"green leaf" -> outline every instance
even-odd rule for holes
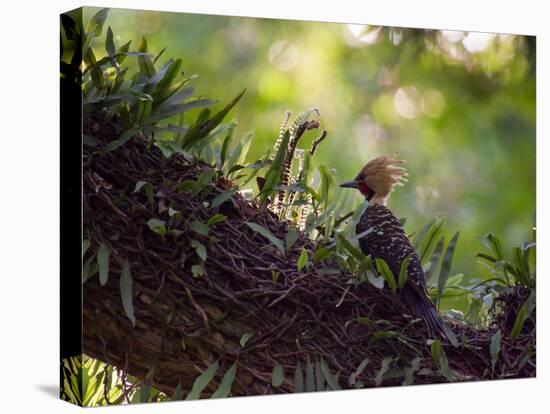
[[[240,339],[240,346],[244,348],[249,339],[253,337],[255,335],[252,333],[246,333],[242,335]]]
[[[227,160],[226,164],[225,169],[229,171],[233,169],[236,165],[244,163],[249,150],[253,139],[255,135],[253,131],[250,131],[245,134],[239,139],[238,143],[232,151]],[[245,168],[254,168],[254,164],[248,166]]]
[[[119,65],[125,60],[128,55],[129,48],[131,43],[131,41],[129,41],[118,48],[116,55],[116,60]]]
[[[215,103],[215,101],[206,99],[197,99],[189,102],[178,104],[165,105],[164,103],[160,105],[154,110],[149,118],[149,122],[154,123],[173,116],[179,114],[184,113],[192,109],[198,108],[202,108],[210,106]],[[189,132],[192,128],[187,131]]]
[[[283,367],[279,364],[278,364],[273,368],[272,375],[272,386],[274,387],[278,387],[282,385],[284,380],[284,372]]]
[[[376,258],[375,261],[377,270],[384,278],[388,285],[392,291],[393,292],[395,292],[397,285],[395,278],[388,265],[384,260],[380,258]]]
[[[170,95],[170,96],[165,98],[161,105],[166,108],[170,105],[179,104],[186,100],[192,96],[195,90],[193,86],[187,86]],[[184,124],[180,123],[178,124],[180,127]],[[205,109],[202,111],[209,111],[209,109]],[[157,104],[159,100],[157,97]]]
[[[151,394],[151,381],[154,375],[155,369],[156,368],[153,368],[149,370],[149,371],[146,375],[143,385],[139,388],[140,393],[139,397],[139,402],[143,403],[149,401]]]
[[[444,322],[442,325],[442,328],[445,334],[452,346],[456,348],[460,345],[456,336],[454,332],[450,326],[448,326],[448,324]]]
[[[231,391],[232,384],[236,375],[236,371],[237,367],[235,362],[225,373],[220,384],[214,393],[213,393],[211,398],[221,398],[228,397]]]
[[[90,70],[90,74],[95,87],[98,91],[102,91],[104,89],[104,85],[105,81],[103,72],[98,64],[92,49],[88,48],[85,55],[84,60],[87,66]]]
[[[194,382],[192,388],[190,392],[184,400],[190,400],[199,399],[202,392],[208,385],[215,375],[219,367],[219,363],[216,361],[208,367],[208,369],[198,377]]]
[[[436,218],[432,218],[431,220],[427,222],[415,236],[413,239],[413,246],[418,253],[420,246],[420,245],[432,227],[437,223],[437,219]]]
[[[365,255],[359,250],[353,246],[341,232],[337,232],[336,235],[337,236],[337,240],[356,260],[360,261],[364,259]]]
[[[181,382],[178,382],[178,383],[171,398],[172,401],[178,401],[182,399],[182,393]]]
[[[97,140],[89,135],[83,134],[82,137],[82,141],[84,145],[92,146],[97,147],[99,144]]]
[[[320,262],[324,260],[332,255],[332,251],[325,247],[319,247],[315,252],[313,256],[313,262],[316,263]]]
[[[151,218],[151,219],[147,221],[147,224],[150,229],[154,232],[162,236],[166,235],[167,229],[166,231],[165,221],[159,219],[153,218]]]
[[[93,276],[98,272],[97,262],[96,260],[94,261],[95,257],[93,254],[84,264],[82,270],[82,281],[83,283]]]
[[[225,215],[218,213],[217,213],[208,219],[208,220],[206,224],[210,227],[218,223],[225,221],[227,217]]]
[[[286,251],[290,250],[297,240],[299,235],[297,231],[294,227],[290,227],[285,237],[285,241]]]
[[[224,139],[223,140],[219,158],[219,168],[221,169],[225,165],[227,160],[227,167],[224,171],[229,170],[233,167],[236,162],[236,159],[227,159],[228,157],[229,148],[234,140],[236,129],[238,124],[236,120],[232,120],[227,126],[227,131]],[[204,124],[204,120],[200,122]]]
[[[444,225],[446,220],[444,219],[437,219],[435,223],[428,231],[426,235],[419,245],[418,254],[420,258],[422,265],[425,265],[430,257],[439,239],[442,234]]]
[[[441,346],[441,341],[437,339],[431,342],[430,347],[433,361],[435,365],[439,368],[440,366]]]
[[[481,239],[482,243],[491,251],[497,260],[504,260],[504,255],[502,247],[500,242],[498,238],[492,233],[488,233],[486,236]]]
[[[76,40],[78,36],[79,30],[80,29],[77,25],[74,19],[67,13],[64,13],[60,16],[63,29],[64,29],[67,40]]]
[[[82,257],[84,257],[87,251],[91,244],[90,240],[86,239],[82,241]]]
[[[529,296],[520,308],[517,315],[512,329],[510,333],[510,337],[511,341],[515,341],[518,337],[522,329],[525,322],[535,308],[536,291],[532,290]]]
[[[300,393],[304,392],[304,376],[302,368],[300,362],[298,362],[296,368],[294,378],[294,393]]]
[[[348,383],[350,386],[355,384],[358,376],[361,375],[361,374],[366,367],[369,362],[369,358],[365,358],[359,365],[354,373],[351,374],[348,380]]]
[[[98,250],[97,255],[97,259],[99,271],[99,280],[102,287],[107,283],[108,279],[109,267],[109,261],[111,250],[103,243],[101,243]]]
[[[320,364],[321,370],[323,374],[325,379],[332,390],[340,390],[341,388],[336,377],[332,374],[328,365],[324,359],[321,359]]]
[[[444,243],[445,238],[442,236],[437,243],[435,247],[431,257],[429,261],[429,266],[425,273],[425,280],[427,284],[430,283],[432,277],[435,273],[437,266],[438,265],[443,253]]]
[[[167,68],[162,78],[155,87],[155,92],[159,95],[158,99],[163,100],[169,93],[168,89],[174,80],[180,73],[182,63],[182,59],[177,59],[170,63]]]
[[[410,385],[414,383],[414,373],[419,370],[421,361],[421,358],[417,357],[412,360],[411,365],[411,366],[405,369],[404,372],[404,379],[402,383],[402,385]]]
[[[148,77],[151,77],[155,75],[156,71],[153,64],[150,55],[139,55],[138,58],[139,71]],[[140,43],[138,47],[138,51],[141,52],[146,53],[148,47],[146,38],[142,36]]]
[[[314,368],[314,364],[308,361],[306,368],[305,390],[305,392],[314,392],[316,391],[315,378]]]
[[[367,279],[371,285],[372,284],[375,287],[379,289],[383,289],[384,285],[384,280],[385,280],[384,276],[377,277],[373,272],[367,270],[366,273]]]
[[[501,346],[501,331],[499,330],[491,337],[490,348],[491,362],[492,370],[494,373],[494,369],[500,352]]]
[[[105,48],[109,56],[114,56],[116,52],[114,43],[113,38],[113,33],[111,28],[109,25],[106,35]]]
[[[367,317],[357,317],[350,320],[345,323],[345,325],[346,329],[348,325],[352,323],[358,323],[367,325],[371,325],[375,322],[373,320]]]
[[[154,58],[153,60],[153,64],[157,64],[156,63],[158,60],[163,54],[167,48],[168,47],[164,47]]]
[[[147,121],[151,113],[152,109],[152,101],[148,100],[140,100],[137,104],[136,121],[138,124],[144,126]]]
[[[190,229],[194,232],[201,235],[205,236],[208,235],[209,231],[210,230],[208,225],[199,221],[195,220],[193,220],[189,225]]]
[[[128,130],[123,133],[117,140],[109,142],[105,147],[104,150],[106,152],[110,152],[115,150],[128,141],[139,132],[140,128],[139,126],[134,126]]]
[[[438,281],[438,297],[441,297],[445,288],[450,272],[453,257],[454,253],[460,233],[461,232],[457,232],[453,237],[449,243],[446,249],[441,266]]]
[[[196,264],[191,267],[192,276],[197,278],[198,277],[203,276],[205,272],[204,267],[200,264]]]
[[[326,381],[322,371],[320,361],[315,362],[315,387],[317,391],[324,391],[326,387],[325,388],[325,383]]]
[[[464,274],[462,273],[458,273],[448,278],[446,285],[447,287],[458,286],[459,286],[462,281],[464,277]]]
[[[388,371],[391,363],[394,359],[391,357],[384,357],[381,363],[381,367],[377,373],[376,377],[375,378],[375,382],[376,386],[380,386],[383,380],[384,376]]]
[[[127,317],[131,321],[133,326],[135,326],[136,320],[134,315],[133,300],[133,282],[130,267],[128,260],[125,260],[122,270],[120,280],[120,292],[123,308]]]
[[[298,273],[299,272],[301,272],[304,267],[308,266],[309,262],[308,255],[307,251],[303,248],[302,248],[297,264]]]
[[[201,259],[202,261],[206,261],[207,255],[206,247],[200,242],[196,240],[192,239],[191,240],[191,245],[195,250],[197,254]]]
[[[176,210],[171,207],[169,207],[168,212],[169,217],[172,217],[181,213],[179,210]]]
[[[273,283],[277,283],[278,279],[280,275],[280,272],[273,269],[271,269],[272,279]]]
[[[283,241],[275,236],[266,228],[258,224],[249,222],[244,223],[249,226],[252,230],[258,233],[267,239],[283,254],[285,253],[285,250]]]
[[[400,271],[398,279],[398,284],[400,289],[403,289],[406,283],[408,276],[408,267],[410,262],[411,256],[412,255],[408,255],[403,261],[401,264]]]
[[[219,125],[227,114],[236,104],[239,101],[246,91],[245,89],[221,110],[215,114],[208,120],[204,123],[199,124],[192,127],[186,134],[183,140],[182,145],[184,149],[193,144],[198,140],[202,138],[207,136],[215,127]]]
[[[221,205],[228,200],[231,199],[236,192],[236,188],[233,188],[224,192],[223,192],[214,198],[210,206],[210,208],[215,208]]]
[[[460,374],[456,371],[451,369],[448,364],[448,360],[443,348],[441,348],[440,363],[440,367],[439,372],[449,381],[455,381]]]
[[[99,11],[91,18],[86,27],[86,33],[90,34],[95,37],[100,36],[106,19],[110,8],[104,8]]]
[[[193,194],[194,196],[198,194],[211,183],[216,174],[216,171],[212,168],[207,168],[201,173],[196,182],[194,182]]]
[[[323,205],[324,210],[327,210],[328,204],[330,200],[335,186],[335,182],[334,175],[330,169],[326,165],[321,165],[319,168],[321,178],[321,182],[319,190],[319,204]]]

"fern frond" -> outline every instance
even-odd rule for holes
[[[320,113],[318,109],[314,107],[301,113],[293,122],[291,125],[290,130],[291,137],[295,137],[297,134],[298,128],[308,121],[313,114],[320,116]]]
[[[291,111],[285,111],[285,116],[279,130],[279,134],[274,146],[273,154],[276,154],[280,146],[283,139],[284,135],[287,130],[289,120],[291,115]]]

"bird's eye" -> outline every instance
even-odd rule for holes
[[[364,174],[360,174],[356,177],[356,181],[361,181],[365,179],[365,175]]]

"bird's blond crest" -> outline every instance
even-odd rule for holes
[[[392,158],[388,156],[381,156],[370,161],[365,165],[359,174],[357,179],[362,180],[368,187],[374,191],[374,196],[370,202],[372,204],[381,204],[385,205],[390,194],[394,190],[396,186],[403,185],[407,180],[408,175],[405,168],[402,165],[405,161]]]

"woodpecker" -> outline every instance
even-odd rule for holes
[[[356,226],[356,234],[368,233],[358,240],[362,251],[366,256],[370,255],[373,259],[380,258],[387,263],[396,280],[400,272],[402,262],[410,256],[407,272],[407,280],[400,292],[403,299],[413,316],[420,318],[426,323],[431,335],[445,336],[442,320],[433,304],[428,297],[424,272],[419,257],[407,236],[399,220],[386,205],[390,195],[396,187],[405,183],[408,175],[405,168],[401,165],[405,162],[386,156],[381,156],[370,161],[364,166],[354,180],[340,184],[340,187],[358,189],[368,202],[368,206]]]

